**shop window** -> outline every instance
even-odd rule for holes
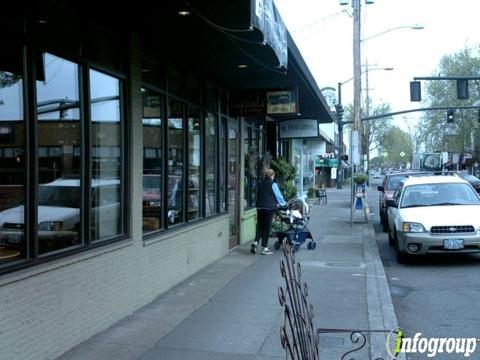
[[[142,222],[143,232],[146,233],[162,228],[162,170],[163,163],[162,158],[162,131],[163,109],[163,97],[159,94],[153,91],[146,89],[142,89],[143,99],[143,144],[144,148],[143,169],[143,194],[142,198],[143,210],[143,220]]]
[[[216,170],[217,166],[216,157],[217,153],[216,142],[217,131],[216,130],[216,118],[214,114],[208,113],[205,119],[205,195],[205,216],[213,215],[216,211],[216,205],[217,201],[216,192]]]
[[[78,76],[78,65],[62,58],[46,53],[44,57],[44,79],[36,81],[38,125],[38,191],[38,238],[39,254],[41,254],[66,248],[79,244],[81,223],[80,214],[80,169],[73,166],[73,148],[76,144],[80,144],[80,122]]]
[[[249,208],[251,203],[250,199],[251,195],[250,182],[250,164],[252,159],[250,149],[251,151],[251,127],[247,126],[247,122],[243,120],[244,126],[243,130],[244,138],[244,208]]]
[[[174,225],[183,222],[184,216],[183,186],[184,174],[184,162],[185,158],[184,149],[184,103],[173,99],[169,99],[168,105],[168,129],[167,134],[168,154],[168,158],[167,213],[168,224]]]
[[[256,195],[258,179],[262,176],[261,172],[263,155],[262,146],[263,132],[258,126],[258,121],[254,119],[251,121],[246,121],[246,124],[251,125],[245,127],[244,148],[245,153],[244,174],[244,196],[245,208],[255,207],[256,201]]]
[[[201,202],[200,191],[202,186],[201,181],[201,142],[200,110],[189,108],[188,113],[188,192],[187,196],[188,210],[188,220],[193,220],[200,217]]]
[[[92,154],[92,174],[91,189],[93,202],[91,212],[92,234],[92,241],[109,238],[123,234],[123,203],[121,193],[124,185],[123,180],[123,158],[120,151],[123,147],[123,122],[121,114],[120,94],[121,84],[119,80],[113,77],[95,70],[90,70],[91,136],[91,146],[97,149]]]
[[[26,243],[24,234],[25,214],[24,200],[25,185],[24,136],[25,123],[23,110],[24,102],[23,95],[22,52],[20,47],[11,46],[2,44],[2,56],[0,56],[0,98],[1,102],[0,121],[0,154],[2,158],[0,162],[0,266],[26,257]]]
[[[220,208],[220,212],[227,212],[227,204],[226,200],[227,192],[226,186],[227,182],[226,180],[227,168],[227,164],[226,160],[227,154],[227,118],[222,117],[220,123],[219,130],[220,128],[219,141],[219,186]]]

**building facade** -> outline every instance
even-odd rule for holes
[[[265,152],[277,153],[276,123],[282,118],[310,116],[331,123],[332,115],[271,1],[263,1],[263,16],[248,0],[235,0],[227,10],[217,1],[191,1],[187,10],[178,1],[164,1],[158,9],[147,2],[115,5],[115,13],[108,2],[87,2],[48,1],[35,5],[20,2],[8,5],[8,18],[0,24],[6,38],[0,59],[0,302],[4,317],[0,317],[2,354],[8,354],[8,359],[54,358],[129,314],[241,244],[252,240],[255,232],[255,194]],[[266,92],[292,89],[297,95],[295,113],[268,112]],[[259,16],[264,20],[273,13],[277,21],[258,23]],[[245,35],[233,35],[228,29],[246,29]],[[253,103],[251,94],[261,94]]]

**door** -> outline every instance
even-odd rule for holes
[[[240,148],[239,127],[238,120],[234,119],[229,119],[228,124],[228,211],[230,216],[229,237],[229,248],[232,248],[239,244],[239,185],[240,165],[239,152]]]

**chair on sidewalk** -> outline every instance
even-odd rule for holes
[[[316,204],[320,204],[323,202],[326,204],[328,204],[327,194],[326,189],[316,189],[315,196],[316,194],[315,201]]]

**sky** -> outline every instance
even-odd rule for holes
[[[373,105],[383,102],[389,103],[393,112],[422,107],[421,103],[410,103],[409,83],[416,76],[438,76],[438,65],[442,57],[447,54],[452,54],[466,47],[473,47],[480,43],[480,32],[478,26],[478,17],[480,13],[480,0],[377,0],[372,4],[367,5],[361,0],[361,39],[384,32],[383,34],[362,42],[361,49],[362,64],[369,64],[370,69],[377,67],[393,67],[394,71],[372,70],[368,71],[369,95]],[[353,21],[351,5],[341,6],[339,0],[274,0],[285,23],[301,52],[320,88],[329,87],[337,88],[337,83],[353,78]],[[421,113],[410,113],[394,117],[393,123],[406,131],[413,129]],[[353,102],[353,80],[342,86],[342,103],[345,105]],[[417,30],[405,28],[387,31],[394,28],[411,26],[416,24],[422,25],[425,29]],[[362,96],[365,97],[365,73],[362,78]]]

